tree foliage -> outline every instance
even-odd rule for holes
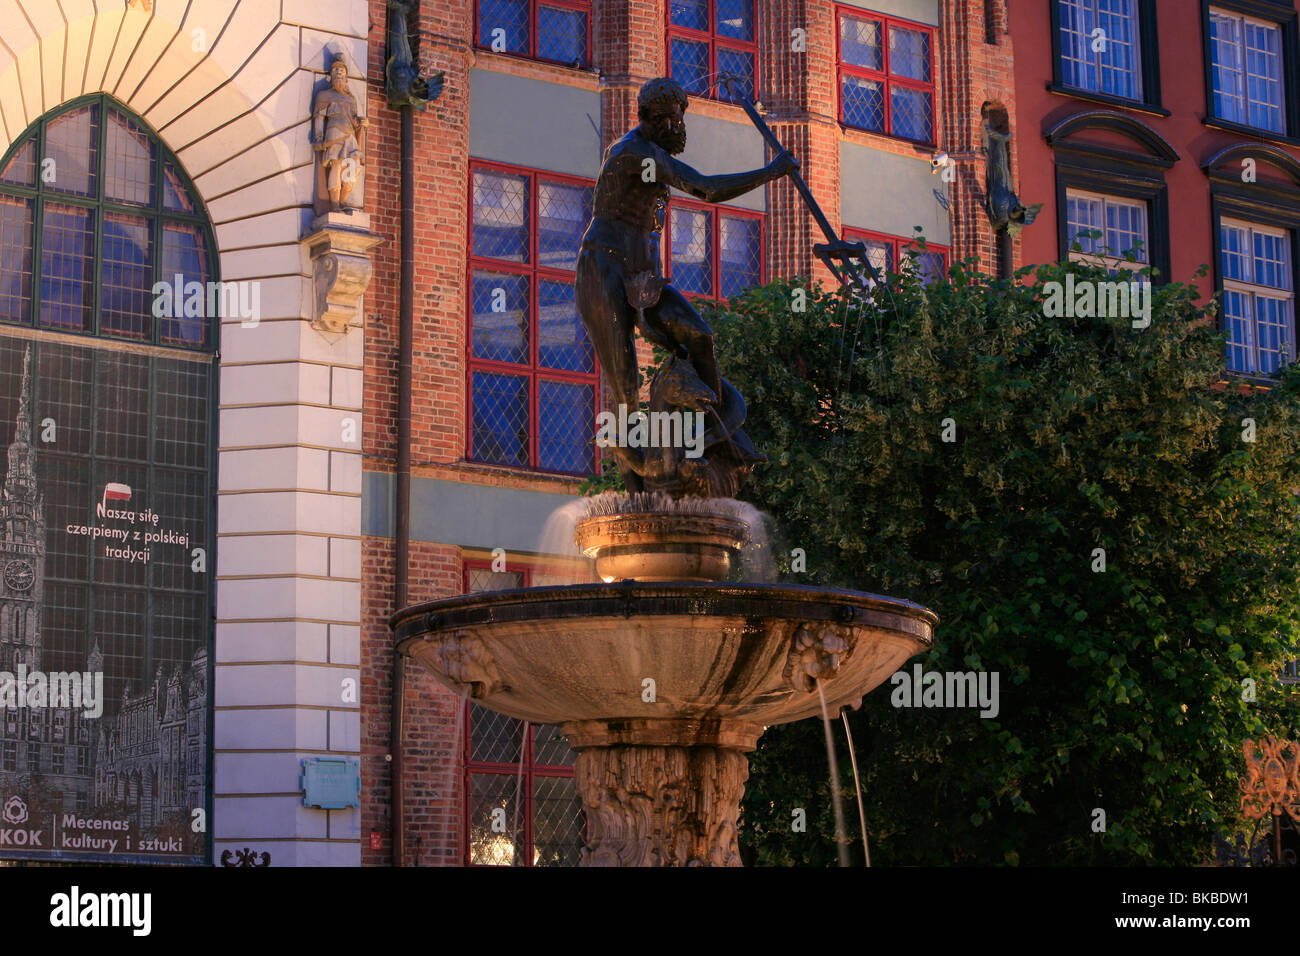
[[[913,599],[940,614],[933,651],[914,659],[928,671],[987,671],[999,677],[1000,713],[983,719],[977,709],[895,708],[886,683],[851,717],[863,781],[873,864],[1193,864],[1206,858],[1213,833],[1236,822],[1243,739],[1267,733],[1296,734],[1297,698],[1277,677],[1296,650],[1300,540],[1300,372],[1285,370],[1269,390],[1225,383],[1224,340],[1194,284],[1170,283],[1156,289],[1149,328],[1135,328],[1127,317],[1044,317],[1045,283],[1109,281],[1105,270],[1063,263],[1022,270],[1013,283],[958,266],[926,288],[912,274],[888,276],[892,294],[857,300],[779,280],[708,312],[724,372],[750,401],[749,434],[771,461],[757,468],[746,495],[772,518],[782,553],[804,548],[808,571],[783,575],[789,581],[847,587]],[[836,858],[822,727],[807,721],[769,730],[755,755],[743,809],[742,848],[754,863],[827,865]],[[835,726],[851,836],[862,849],[842,728]],[[807,833],[792,832],[794,809],[807,810]],[[1256,701],[1242,700],[1245,680],[1255,681]],[[1094,832],[1097,808],[1105,812],[1105,832]]]

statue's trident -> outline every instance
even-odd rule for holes
[[[864,291],[870,290],[873,282],[878,284],[882,281],[868,258],[866,246],[861,242],[849,242],[837,235],[819,206],[799,171],[795,170],[787,174],[821,229],[828,242],[813,245],[814,253],[843,286],[853,285]],[[742,107],[764,139],[778,153],[787,151],[758,113],[754,105],[738,88],[742,78],[733,74],[719,73],[718,80],[727,87],[731,100]]]

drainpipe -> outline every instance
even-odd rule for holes
[[[412,107],[407,103],[400,108],[400,207],[401,211],[398,392],[398,421],[396,483],[394,611],[408,606],[409,533],[410,509],[412,374],[414,275],[414,156]],[[393,866],[403,866],[405,861],[403,769],[402,758],[405,661],[394,649],[392,683],[391,742],[391,837]]]

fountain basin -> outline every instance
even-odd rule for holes
[[[863,695],[886,680],[908,658],[931,647],[936,614],[912,602],[865,593],[798,586],[624,581],[619,583],[534,588],[469,595],[408,607],[391,618],[399,651],[418,661],[446,686],[504,714],[537,723],[557,723],[576,749],[621,745],[712,747],[751,751],[765,727],[821,714],[817,681],[833,714],[843,705],[857,706]]]

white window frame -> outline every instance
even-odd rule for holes
[[[1244,230],[1246,234],[1245,250],[1248,255],[1251,279],[1255,279],[1255,260],[1254,235],[1261,234],[1281,238],[1285,241],[1287,256],[1284,273],[1288,286],[1284,288],[1254,282],[1228,278],[1224,264],[1224,250],[1220,249],[1218,266],[1224,291],[1238,292],[1249,297],[1250,312],[1246,322],[1247,342],[1230,344],[1227,358],[1229,371],[1239,374],[1256,376],[1271,374],[1262,370],[1259,347],[1257,299],[1261,297],[1284,302],[1284,324],[1286,343],[1286,361],[1291,362],[1296,360],[1295,325],[1295,293],[1292,276],[1294,249],[1290,230],[1227,217],[1221,217],[1216,226],[1221,238],[1224,227]],[[1246,369],[1233,368],[1230,363],[1231,348],[1233,344],[1245,347],[1250,368]],[[1223,307],[1224,331],[1230,331],[1226,302]]]
[[[1122,98],[1139,102],[1144,100],[1142,32],[1143,27],[1141,5],[1141,0],[1131,0],[1131,12],[1133,60],[1131,70],[1121,70],[1105,60],[1106,52],[1093,52],[1091,35],[1066,30],[1066,7],[1079,8],[1090,3],[1092,20],[1099,27],[1102,16],[1099,0],[1054,0],[1058,5],[1059,26],[1058,31],[1058,41],[1060,53],[1062,81],[1065,86],[1085,92]],[[1095,86],[1075,85],[1066,79],[1065,61],[1088,62],[1074,55],[1077,37],[1081,37],[1096,77]],[[1132,75],[1133,92],[1131,96],[1106,92],[1102,79],[1103,71],[1107,69]]]
[[[1070,236],[1069,203],[1071,199],[1083,199],[1101,202],[1102,211],[1100,231],[1104,234],[1101,243],[1105,244],[1107,207],[1122,207],[1139,210],[1141,216],[1141,248],[1134,254],[1141,257],[1134,262],[1124,257],[1122,253],[1116,254],[1113,249],[1111,254],[1080,252],[1069,247],[1068,256],[1070,261],[1103,266],[1111,270],[1142,268],[1150,264],[1152,252],[1150,231],[1151,227],[1151,211],[1149,202],[1142,199],[1134,199],[1067,187],[1066,192],[1066,208],[1059,212],[1066,220],[1067,245],[1072,246],[1074,241]]]
[[[1223,91],[1224,98],[1240,104],[1240,114],[1237,118],[1219,115],[1213,101],[1220,92],[1217,83],[1220,65],[1212,59],[1210,66],[1211,87],[1209,104],[1217,119],[1236,123],[1269,132],[1285,134],[1288,128],[1287,95],[1285,69],[1286,45],[1281,25],[1276,22],[1255,18],[1231,11],[1211,6],[1208,11],[1211,25],[1216,17],[1234,21],[1237,25],[1235,43],[1237,69],[1232,71],[1236,77],[1237,90],[1231,92]],[[1277,84],[1278,98],[1276,103],[1249,99],[1249,79],[1253,74],[1248,73],[1245,25],[1267,28],[1276,34],[1278,42],[1278,75],[1262,77]],[[1252,102],[1278,109],[1279,127],[1259,126],[1251,121],[1250,110]],[[1214,55],[1215,43],[1212,35],[1209,42],[1211,59]]]

